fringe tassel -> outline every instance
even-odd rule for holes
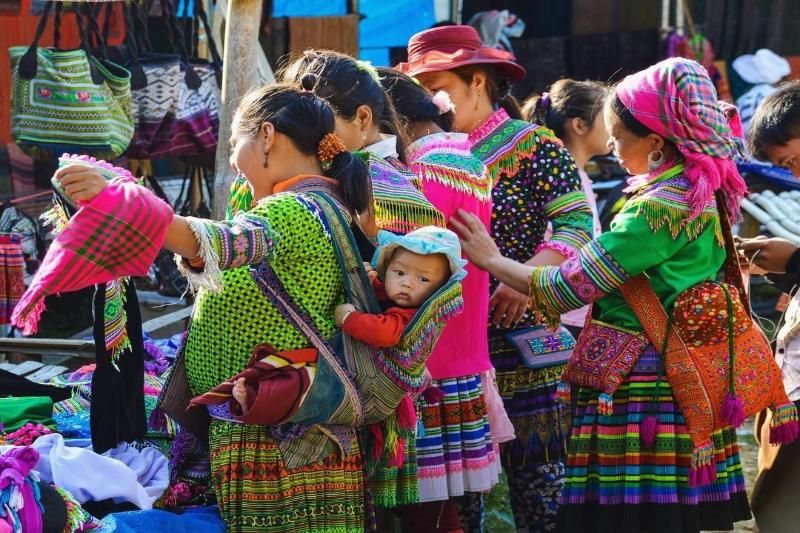
[[[150,414],[148,420],[147,425],[151,430],[162,432],[167,430],[166,414],[159,408],[161,407],[156,407]]]
[[[45,308],[45,301],[43,295],[36,294],[32,296],[28,302],[20,301],[14,309],[11,319],[11,324],[19,328],[25,336],[34,335],[38,330],[38,325]]]
[[[745,420],[746,416],[743,403],[741,399],[733,393],[728,393],[725,398],[722,408],[721,416],[724,421],[735,428],[740,427]]]
[[[656,416],[650,414],[645,417],[640,425],[640,434],[642,442],[645,448],[651,449],[655,442],[657,431],[657,426],[658,422]]]
[[[407,430],[411,430],[415,428],[416,424],[416,412],[414,408],[413,402],[410,397],[411,396],[405,395],[401,401],[396,410],[397,421],[400,429]]]
[[[792,403],[786,403],[772,409],[772,419],[770,425],[770,437],[769,435],[770,444],[777,445],[788,444],[796,440],[800,431],[800,426],[798,422],[798,416],[796,406]]]
[[[562,380],[558,385],[556,391],[554,395],[554,401],[560,402],[566,404],[571,404],[571,387],[569,383]]]
[[[716,469],[714,463],[714,451],[712,442],[707,442],[695,448],[692,453],[691,466],[689,471],[688,482],[689,486],[694,487],[699,487],[708,485],[712,483],[716,480]]]
[[[715,239],[720,246],[725,245],[719,217],[716,211],[709,210],[703,211],[692,218],[687,214],[691,207],[684,203],[669,205],[659,198],[645,195],[638,205],[637,215],[643,215],[647,221],[649,227],[655,232],[659,230],[666,225],[672,236],[676,237],[684,229],[690,240],[694,240],[702,234],[710,224],[714,229]]]
[[[606,393],[600,393],[598,400],[598,413],[603,416],[609,416],[613,414],[613,398],[610,394]]]

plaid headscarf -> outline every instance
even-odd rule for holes
[[[103,191],[89,203],[82,205],[70,219],[61,221],[64,225],[50,247],[40,267],[12,315],[11,322],[27,335],[36,333],[47,295],[76,291],[97,284],[112,282],[124,277],[147,275],[149,268],[163,244],[167,228],[173,217],[172,208],[146,188],[142,187],[128,171],[86,156],[71,156],[66,154],[59,159],[59,166],[76,163],[94,167],[110,181]]]
[[[683,58],[669,58],[642,71],[628,76],[617,86],[616,93],[622,103],[638,121],[650,130],[674,143],[685,159],[685,175],[692,185],[688,195],[693,208],[692,217],[699,215],[718,189],[722,189],[727,199],[729,211],[734,217],[738,216],[740,201],[746,193],[746,186],[733,161],[736,149],[728,118],[718,101],[716,90],[705,68],[695,61]]]

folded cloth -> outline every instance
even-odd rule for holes
[[[0,398],[0,423],[2,423],[5,432],[10,433],[30,422],[36,424],[40,423],[47,426],[55,427],[55,423],[52,418],[53,408],[53,400],[47,396],[27,396],[25,397],[10,397]]]
[[[239,378],[244,378],[247,395],[244,408],[240,407],[236,401],[231,404],[230,412],[236,420],[248,424],[270,425],[284,422],[296,413],[308,393],[315,376],[315,367],[311,366],[317,359],[317,349],[311,348],[279,352],[267,345],[259,345],[255,349],[247,368],[243,371],[205,393],[191,400],[190,406],[208,406],[219,405],[231,400],[234,384]]]
[[[153,504],[167,488],[169,482],[168,459],[154,448],[137,449],[124,443],[100,455],[88,449],[67,446],[61,435],[55,433],[40,437],[30,446],[38,452],[40,457],[35,469],[42,481],[53,484],[68,491],[80,503],[110,499],[129,502],[141,509],[151,509]],[[13,447],[0,445],[0,454]]]
[[[146,188],[139,185],[129,171],[83,156],[71,156],[66,154],[58,161],[61,166],[77,163],[95,167],[110,181],[103,191],[88,203],[79,206],[77,213],[68,220],[60,220],[64,226],[53,242],[33,280],[14,311],[10,321],[27,335],[36,333],[41,315],[45,306],[45,297],[52,294],[75,291],[97,284],[110,282],[124,277],[146,275],[164,241],[167,228],[174,215],[171,207]]]
[[[0,453],[0,531],[5,532],[21,533],[42,531],[42,514],[44,509],[41,504],[36,475],[32,470],[39,459],[39,453],[30,446],[18,447],[13,446]]]
[[[172,533],[193,533],[200,531],[207,533],[224,533],[226,529],[216,506],[210,506],[193,509],[188,509],[184,512],[179,514],[161,510],[135,511],[116,513],[109,515],[102,520],[99,528],[91,531],[95,533],[133,533],[145,531],[168,531]]]

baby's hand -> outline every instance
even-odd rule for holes
[[[109,183],[97,170],[92,167],[78,164],[72,164],[58,169],[55,173],[54,178],[59,184],[61,188],[74,203],[87,203],[94,199]]]
[[[347,316],[352,312],[356,310],[352,304],[346,303],[348,304],[342,304],[337,306],[335,310],[334,316],[334,320],[337,327],[341,328]]]
[[[240,378],[235,381],[232,392],[234,399],[241,405],[243,413],[247,411],[246,401],[247,393],[244,378]]]
[[[366,271],[366,273],[370,282],[374,282],[378,275],[377,271],[372,267],[371,263],[367,262],[364,262],[364,267]]]

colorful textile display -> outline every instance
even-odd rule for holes
[[[712,484],[702,487],[690,487],[687,482],[694,447],[687,429],[686,420],[675,402],[670,384],[664,380],[658,385],[659,352],[651,345],[639,359],[633,370],[615,394],[613,416],[599,414],[597,392],[584,388],[580,389],[569,443],[570,451],[567,461],[566,481],[560,498],[559,523],[567,533],[589,532],[610,533],[618,531],[634,532],[672,533],[678,531],[731,530],[734,522],[750,519],[744,478],[733,428],[715,431],[712,437],[714,463],[718,478]],[[651,447],[642,446],[642,422],[649,412],[656,417],[659,430]]]
[[[492,440],[480,376],[469,376],[464,378],[454,378],[434,380],[433,385],[441,390],[445,396],[428,401],[423,394],[418,400],[420,419],[417,440],[418,471],[421,502],[445,500],[455,496],[460,496],[467,492],[482,492],[488,490],[497,483],[500,471],[500,459],[499,448]]]
[[[27,447],[12,447],[0,453],[0,530],[4,533],[17,533],[38,532],[42,531],[44,509],[41,503],[38,484],[38,478],[33,470],[39,459],[39,453],[33,448]]]
[[[97,501],[112,498],[132,503],[141,509],[150,509],[167,487],[169,474],[167,460],[162,453],[150,446],[139,450],[126,443],[99,455],[92,450],[67,445],[60,434],[52,433],[38,438],[30,447],[37,453],[36,470],[42,481],[53,484],[68,491],[78,502]],[[0,454],[15,447],[0,446]]]
[[[420,190],[417,177],[412,173],[395,157],[384,158],[369,152],[367,159],[367,163],[372,185],[374,217],[377,228],[403,234],[425,226],[434,226],[445,227],[446,223],[441,213],[431,205]]]
[[[12,235],[0,235],[0,325],[9,323],[14,309],[22,297],[25,290],[24,277],[24,271],[25,263],[19,237]]]
[[[76,163],[87,165],[115,176],[97,197],[79,209],[54,240],[39,269],[12,316],[12,323],[29,335],[35,333],[44,307],[44,299],[47,295],[78,290],[92,285],[114,281],[122,277],[146,275],[162,244],[173,213],[169,205],[138,184],[130,173],[89,157],[64,155],[59,161],[61,165]],[[117,344],[108,347],[118,351],[125,343],[118,337]]]

